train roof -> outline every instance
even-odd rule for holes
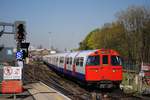
[[[69,57],[74,57],[74,56],[78,57],[82,57],[93,54],[98,53],[102,54],[106,53],[109,54],[110,53],[111,54],[118,55],[118,52],[114,51],[116,50],[108,49],[97,49],[95,50],[84,50],[72,52],[59,53],[48,55],[47,54],[47,58],[49,56],[58,57],[56,56]]]

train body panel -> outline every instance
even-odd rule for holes
[[[116,51],[112,50],[105,50],[101,49],[99,50],[88,50],[75,52],[65,53],[61,53],[45,56],[43,58],[44,62],[47,62],[47,64],[52,65],[53,65],[54,69],[61,73],[71,77],[73,77],[76,79],[88,82],[96,82],[107,81],[116,82],[120,83],[122,80],[122,69],[121,60],[119,55]]]

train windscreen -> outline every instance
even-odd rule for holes
[[[122,59],[118,56],[111,56],[111,64],[114,66],[122,65]]]
[[[100,56],[98,55],[94,56],[90,56],[88,57],[86,65],[91,66],[96,66],[100,65]]]

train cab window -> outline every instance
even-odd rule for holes
[[[118,56],[111,56],[111,64],[114,66],[118,65],[122,65],[122,61],[120,57]]]
[[[108,55],[103,55],[103,64],[108,64]]]
[[[87,62],[86,65],[91,66],[96,66],[100,65],[100,56],[98,55],[94,56],[90,56],[87,58]]]

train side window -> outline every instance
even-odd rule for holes
[[[57,58],[59,57],[56,57],[56,61],[57,63],[59,59]]]
[[[103,64],[108,64],[108,55],[103,55]]]
[[[76,61],[76,66],[79,66],[79,58],[77,58]]]
[[[54,61],[54,57],[52,57],[52,65]]]
[[[66,64],[69,64],[69,58],[66,58]]]
[[[53,65],[55,62],[55,57],[53,57]]]
[[[72,58],[71,56],[69,61],[70,65],[72,65]]]
[[[56,62],[57,58],[55,56],[54,64],[56,64]]]
[[[84,58],[82,56],[80,59],[80,67],[83,67],[83,62]]]
[[[76,58],[74,58],[73,64],[76,64]]]
[[[51,62],[51,58],[50,57],[48,62]]]
[[[63,63],[63,57],[60,57],[60,63]]]
[[[59,63],[61,63],[61,57],[59,57]]]
[[[64,57],[62,57],[62,63],[64,63]]]

